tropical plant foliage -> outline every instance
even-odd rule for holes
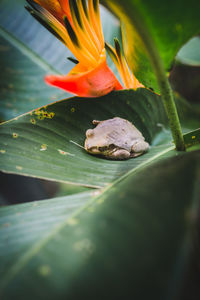
[[[73,67],[73,63],[66,58],[73,55],[57,40],[30,16],[24,8],[24,1],[3,0],[0,4],[0,60],[1,68],[0,95],[1,105],[0,118],[2,122],[0,129],[0,165],[3,172],[21,175],[74,185],[73,194],[55,198],[14,205],[6,205],[0,208],[0,244],[1,264],[0,297],[5,300],[18,299],[150,299],[194,299],[192,293],[186,298],[184,291],[184,287],[193,246],[197,239],[194,233],[197,229],[200,186],[200,108],[198,104],[193,105],[175,92],[175,100],[183,132],[186,151],[176,151],[174,145],[162,99],[160,95],[147,88],[160,92],[157,76],[155,70],[155,58],[161,61],[167,73],[175,60],[190,65],[199,66],[199,37],[193,38],[183,49],[179,50],[188,40],[200,32],[199,4],[195,1],[163,1],[152,0],[104,1],[103,4],[121,18],[124,50],[130,68],[145,87],[134,90],[114,91],[102,97],[94,98],[72,97],[66,93],[44,84],[43,77],[48,73],[64,74]],[[85,131],[92,126],[92,120],[105,120],[116,116],[124,118],[132,122],[143,134],[150,145],[150,149],[146,154],[130,160],[118,161],[107,160],[87,153],[83,147],[85,138]],[[113,37],[121,38],[119,20],[102,7],[101,12],[105,41],[113,45]],[[109,57],[107,62],[112,71],[117,71]],[[81,193],[80,186],[86,187]]]

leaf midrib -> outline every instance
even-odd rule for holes
[[[155,155],[146,161],[142,163],[138,166],[132,169],[109,185],[105,188],[103,189],[99,189],[100,193],[99,195],[95,196],[92,197],[84,206],[79,209],[74,213],[63,221],[58,225],[45,237],[28,250],[5,275],[4,278],[1,283],[2,289],[3,290],[8,284],[23,268],[48,242],[60,231],[67,225],[69,225],[69,219],[73,219],[77,217],[80,213],[88,207],[95,201],[96,201],[111,188],[127,177],[131,174],[137,173],[145,168],[154,162],[157,158],[161,157],[167,153],[174,149],[174,146],[170,146],[158,154]]]

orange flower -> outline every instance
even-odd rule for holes
[[[118,39],[114,39],[115,44],[115,48],[114,48],[106,42],[106,49],[108,52],[108,53],[115,64],[117,68],[122,80],[125,87],[125,88],[130,89],[130,88],[135,89],[139,88],[144,87],[137,79],[132,72],[131,73],[126,60],[122,53]]]
[[[90,97],[95,97],[104,95],[113,90],[124,89],[108,66],[106,60],[106,54],[99,12],[99,0],[39,0],[27,0],[31,7],[27,7],[28,11],[50,31],[66,45],[74,55],[78,61],[77,65],[65,76],[50,75],[45,77],[45,81],[49,84],[56,86],[79,96]]]
[[[34,2],[38,3],[41,6],[51,13],[58,21],[64,24],[64,23],[63,19],[65,15],[71,20],[71,18],[69,6],[69,1],[63,0],[36,0],[32,1],[27,0],[27,1],[30,5],[34,7]]]

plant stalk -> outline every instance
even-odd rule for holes
[[[150,34],[146,25],[144,21],[142,23],[141,20],[142,20],[137,12],[136,8],[135,11],[134,20],[137,29],[142,39],[150,60],[156,76],[161,93],[162,99],[164,106],[169,122],[169,124],[173,138],[176,148],[176,150],[181,151],[185,151],[185,146],[179,118],[174,99],[173,93],[165,71],[164,65],[157,48],[153,39]]]
[[[158,84],[160,88],[162,99],[167,116],[168,116],[169,124],[173,138],[176,148],[179,151],[185,151],[185,146],[179,118],[174,99],[173,91],[172,90],[164,69],[163,63],[161,60],[160,56],[156,56],[156,62],[151,58],[152,62],[158,82]]]
[[[121,0],[116,2],[110,0],[105,1],[109,4],[110,8],[114,10],[121,18],[124,22],[133,23],[142,40],[147,52],[156,76],[161,93],[162,99],[166,113],[168,117],[169,123],[175,145],[178,151],[185,151],[185,146],[179,118],[174,100],[173,92],[170,85],[167,77],[165,71],[164,65],[154,41],[143,18],[141,16],[133,2],[134,1],[121,4]]]

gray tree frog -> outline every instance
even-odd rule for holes
[[[143,136],[141,133],[132,123],[125,119],[119,117],[115,117],[115,118],[102,121],[93,120],[92,124],[97,125],[94,129],[88,129],[86,132],[86,138],[84,146],[85,150],[91,154],[104,156],[106,158],[116,160],[121,160],[136,157],[146,152],[149,148],[149,144],[145,141]]]

